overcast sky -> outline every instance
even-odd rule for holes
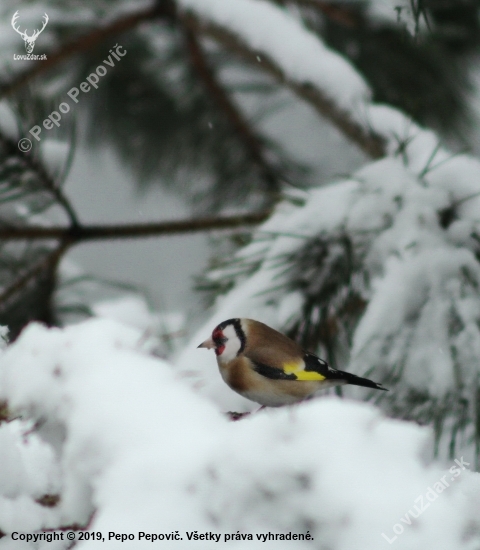
[[[67,257],[80,265],[88,273],[146,287],[157,310],[188,310],[193,302],[199,302],[192,291],[192,275],[200,272],[206,264],[207,254],[207,240],[205,236],[197,234],[177,237],[166,237],[82,244],[74,248]],[[157,186],[144,193],[137,192],[128,172],[119,165],[105,147],[100,156],[78,151],[65,188],[83,222],[98,223],[120,223],[158,221],[188,217],[188,209],[177,196],[172,196]]]

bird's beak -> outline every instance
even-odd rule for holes
[[[199,345],[198,348],[205,348],[210,349],[215,348],[215,345],[212,338],[209,338]]]

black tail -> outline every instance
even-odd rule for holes
[[[360,377],[350,373],[342,371],[337,371],[334,376],[337,377],[344,380],[349,384],[365,387],[372,388],[385,391],[390,391],[378,383],[376,383],[368,379]]]

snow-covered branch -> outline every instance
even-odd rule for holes
[[[258,166],[266,183],[267,191],[273,203],[278,200],[281,189],[281,184],[279,176],[276,171],[269,163],[264,152],[262,143],[241,111],[235,104],[214,73],[209,64],[201,45],[197,31],[197,22],[189,16],[181,17],[185,30],[185,38],[192,64],[198,76],[208,91],[214,103],[224,114],[241,140],[251,160]]]
[[[366,83],[349,62],[325,46],[320,39],[285,11],[265,0],[234,0],[224,3],[213,0],[182,0],[178,3],[192,15],[197,15],[199,31],[258,68],[268,73],[278,82],[290,88],[295,94],[309,103],[324,117],[335,125],[346,137],[357,145],[371,158],[379,158],[386,153],[384,137],[367,123],[364,118],[365,105],[371,94]]]
[[[361,77],[346,60],[323,45],[319,38],[280,8],[264,0],[233,0],[225,3],[206,0],[189,2],[181,0],[178,5],[189,12],[188,22],[192,31],[213,39],[222,46],[271,76],[280,83],[289,87],[296,95],[309,103],[324,117],[335,125],[347,138],[355,143],[371,158],[379,158],[385,154],[384,139],[380,133],[370,127],[363,117],[364,105],[370,94],[368,87]],[[136,27],[140,23],[162,17],[174,18],[175,11],[171,2],[166,2],[129,14],[102,26],[49,54],[48,60],[14,77],[12,81],[0,87],[0,97],[10,94],[41,74],[55,67],[75,54],[85,52],[93,48],[106,38]],[[184,18],[180,17],[178,21],[183,25]]]

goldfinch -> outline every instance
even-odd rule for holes
[[[199,345],[198,348],[214,349],[221,376],[229,387],[246,398],[265,406],[276,407],[296,403],[313,397],[319,390],[338,385],[349,384],[388,391],[382,385],[356,375],[331,368],[328,363],[315,355],[305,351],[291,339],[259,321],[243,318],[225,320],[214,329],[211,337]]]

